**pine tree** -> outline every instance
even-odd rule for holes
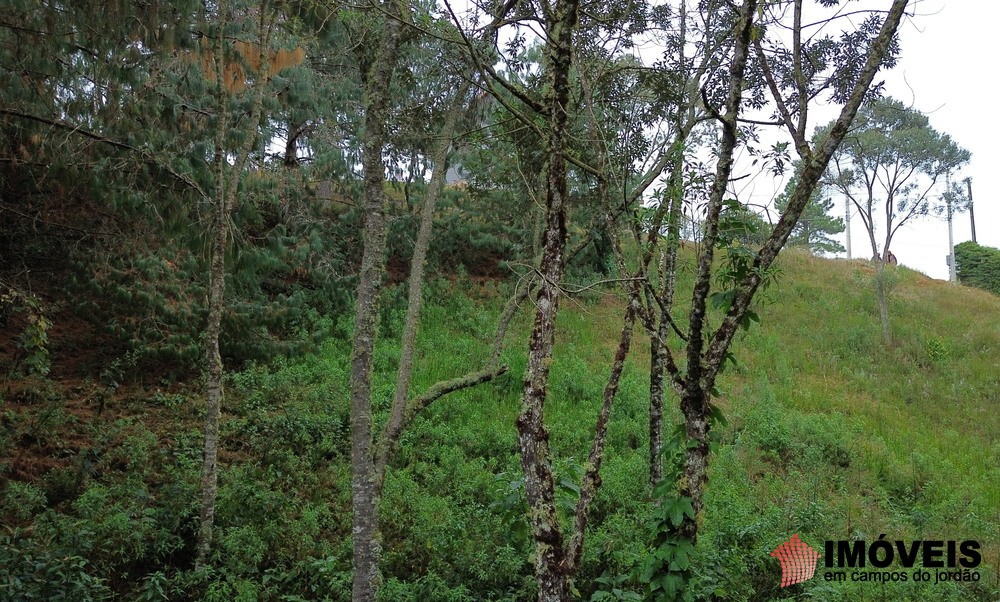
[[[844,232],[845,228],[843,218],[833,216],[829,214],[835,205],[830,197],[824,197],[824,189],[821,185],[815,189],[794,228],[787,245],[804,247],[815,253],[839,253],[844,251],[844,247],[830,236]],[[796,161],[793,174],[783,192],[775,201],[775,205],[779,212],[784,213],[787,209],[790,197],[798,184],[801,165]]]

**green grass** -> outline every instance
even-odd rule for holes
[[[737,338],[733,349],[739,365],[728,368],[719,381],[728,427],[718,429],[695,572],[699,595],[720,600],[818,599],[823,600],[994,600],[1000,597],[1000,414],[996,410],[1000,388],[1000,299],[985,292],[938,282],[901,268],[891,303],[894,344],[886,350],[881,342],[870,269],[864,262],[829,261],[790,251],[779,260],[781,273],[758,307],[762,322]],[[214,572],[194,574],[189,561],[197,518],[199,402],[195,396],[132,402],[130,418],[75,427],[89,439],[96,469],[81,472],[68,468],[30,484],[10,482],[0,492],[3,521],[21,529],[0,550],[41,559],[35,575],[63,574],[98,598],[108,587],[124,600],[165,590],[168,599],[348,599],[350,576],[349,422],[347,401],[349,344],[343,334],[312,356],[252,367],[231,376],[228,389]],[[512,370],[494,382],[441,399],[407,429],[387,479],[382,504],[384,600],[530,600],[535,591],[515,428],[531,316],[529,303],[511,329],[503,359]],[[593,506],[577,588],[588,600],[601,576],[636,588],[630,576],[645,553],[645,526],[650,514],[646,485],[648,337],[637,334],[610,425],[602,488]],[[622,299],[612,291],[563,302],[546,414],[563,508],[572,505],[621,325]],[[977,539],[985,546],[981,581],[971,585],[825,583],[820,576],[798,587],[778,588],[778,566],[768,553],[795,532],[818,549],[826,539]],[[470,285],[439,281],[431,285],[419,339],[412,392],[480,366],[488,355],[495,320],[508,291],[498,285]],[[388,291],[375,363],[374,405],[383,421],[391,399],[404,301],[402,290]],[[8,410],[2,452],[13,457],[21,444],[14,431],[32,424],[30,409]],[[689,301],[690,269],[682,273],[678,316]],[[341,333],[349,332],[350,316],[335,317]],[[670,419],[679,422],[676,400],[668,397]]]
[[[865,263],[823,260],[792,252],[781,258],[782,276],[761,308],[762,328],[754,329],[734,346],[741,368],[723,379],[731,421],[713,476],[712,500],[740,482],[738,495],[751,498],[759,515],[747,515],[745,529],[759,524],[760,516],[780,515],[787,526],[772,531],[764,548],[773,547],[794,531],[811,541],[860,538],[872,540],[884,533],[889,540],[932,539],[977,539],[983,544],[987,567],[979,589],[851,584],[833,587],[814,581],[804,588],[822,599],[994,599],[997,594],[996,570],[1000,553],[1000,468],[997,441],[1000,425],[996,407],[1000,345],[1000,299],[972,289],[942,283],[903,268],[890,305],[894,343],[887,349],[882,345],[869,267]],[[716,514],[721,504],[710,502],[705,525],[725,525],[724,531],[732,530],[740,515]],[[725,466],[724,486],[714,474]]]

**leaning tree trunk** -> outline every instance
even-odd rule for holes
[[[389,458],[405,425],[406,412],[413,366],[416,338],[422,304],[424,270],[431,237],[434,211],[445,182],[448,153],[452,145],[456,128],[461,117],[468,85],[463,85],[457,93],[447,113],[444,124],[433,149],[431,159],[433,171],[421,210],[420,223],[411,260],[408,299],[400,350],[400,361],[397,371],[397,380],[389,418],[384,428],[376,458],[377,487],[381,490]]]

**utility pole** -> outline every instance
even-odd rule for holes
[[[957,280],[956,275],[956,266],[953,234],[952,219],[953,215],[951,198],[947,198],[947,214],[949,243],[949,281],[954,282]]]
[[[973,208],[973,201],[971,183],[971,178],[966,176],[965,181],[967,186],[969,203],[968,205],[969,209],[971,224],[971,238],[973,243],[977,242],[976,241],[976,235],[975,222]]]
[[[845,203],[845,220],[846,242],[846,247],[847,259],[852,259],[851,240],[851,211],[849,198],[845,195],[844,199]]]

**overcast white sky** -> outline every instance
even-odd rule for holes
[[[972,159],[962,175],[971,177],[978,243],[1000,248],[1000,203],[996,197],[1000,186],[1000,152],[998,145],[996,66],[994,62],[997,40],[996,25],[1000,20],[1000,3],[989,1],[968,1],[926,0],[917,4],[917,12],[927,16],[919,16],[905,25],[901,37],[902,60],[897,68],[886,76],[888,93],[927,114],[934,128],[950,135],[959,144],[972,152]],[[947,224],[942,220],[926,218],[898,235],[894,252],[902,263],[936,278],[947,278],[948,273],[944,258],[948,251]],[[961,214],[954,221],[955,243],[971,240],[969,214]]]
[[[977,240],[981,244],[1000,248],[1000,204],[996,194],[1000,187],[1000,157],[996,137],[1000,132],[995,116],[998,102],[994,60],[997,37],[995,26],[1000,20],[1000,2],[921,0],[914,5],[918,16],[903,23],[901,34],[901,57],[896,69],[879,74],[886,82],[886,93],[929,116],[932,127],[951,136],[957,143],[972,153],[971,161],[956,178],[972,177]],[[948,269],[944,259],[949,252],[947,225],[945,219],[928,216],[900,228],[890,248],[902,264],[939,279],[948,279]],[[854,257],[871,257],[871,248],[859,217],[852,219],[852,244]],[[972,239],[969,214],[955,215],[954,224],[955,244]],[[771,183],[756,178],[753,194],[757,202],[772,196]],[[838,216],[843,214],[842,198],[833,195]],[[858,4],[886,6],[887,2],[864,2]],[[833,116],[832,112],[828,118],[813,120],[820,126]]]

